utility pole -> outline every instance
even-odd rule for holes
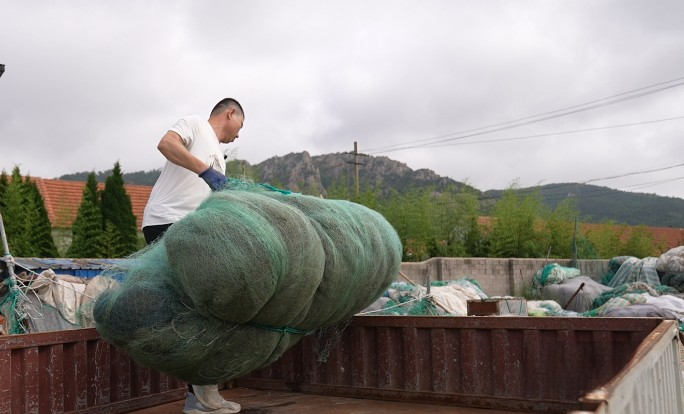
[[[359,162],[358,159],[359,156],[368,156],[367,154],[359,153],[356,140],[354,143],[354,149],[352,153],[346,153],[354,155],[354,162],[348,161],[349,164],[354,164],[355,168],[355,194],[357,198],[359,195],[359,166],[365,164]]]

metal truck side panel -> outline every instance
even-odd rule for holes
[[[605,414],[638,414],[642,413],[679,414],[684,412],[684,397],[682,393],[682,380],[679,335],[675,321],[666,321],[653,330],[639,346],[634,356],[620,372],[608,382],[586,394],[581,400],[584,404],[593,409],[592,413]],[[577,411],[572,414],[584,413],[587,411]]]
[[[141,367],[131,360],[127,354],[102,340],[96,329],[84,329],[5,336],[0,337],[0,412],[9,414],[48,413],[121,413],[180,399],[185,395],[185,384],[157,371]]]
[[[306,337],[272,365],[235,381],[237,386],[350,397],[368,398],[538,412],[563,412],[588,408],[579,401],[584,394],[612,380],[630,360],[639,346],[661,323],[659,319],[620,318],[428,317],[384,316],[354,317],[353,323],[343,331],[327,337]],[[675,322],[661,322],[670,327]]]

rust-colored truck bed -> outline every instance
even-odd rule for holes
[[[388,401],[328,396],[277,391],[259,390],[240,387],[221,391],[221,395],[229,401],[239,401],[242,406],[241,414],[289,414],[312,413],[339,414],[417,414],[514,414],[520,411],[507,411],[431,404]],[[181,413],[184,405],[184,399],[173,402],[137,411],[130,414],[158,414]]]
[[[272,365],[231,382],[221,393],[243,405],[246,414],[326,412],[335,413],[399,413],[406,412],[487,414],[504,412],[683,413],[677,322],[646,318],[431,317],[379,316],[359,316],[337,336],[307,336]],[[180,412],[186,385],[154,370],[139,367],[123,353],[100,339],[94,329],[0,337],[0,359],[4,368],[0,374],[0,413],[115,413],[139,411],[143,413]]]

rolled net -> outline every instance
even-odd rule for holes
[[[347,319],[370,304],[382,294],[399,273],[402,247],[395,230],[379,213],[355,203],[272,191],[258,185],[232,180],[229,188],[212,194],[195,211],[171,226],[161,240],[133,256],[125,265],[109,271],[125,276],[118,288],[106,291],[96,301],[93,313],[97,329],[105,339],[126,350],[140,364],[152,367],[194,384],[209,384],[227,381],[269,364],[304,335]]]

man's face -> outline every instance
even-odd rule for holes
[[[225,113],[227,117],[224,130],[225,132],[223,138],[221,142],[226,144],[232,142],[239,137],[239,132],[244,124],[244,115],[237,113],[233,108]]]

